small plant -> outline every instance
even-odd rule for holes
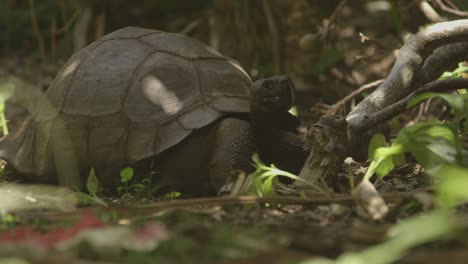
[[[87,203],[98,204],[103,206],[107,206],[107,203],[97,195],[99,191],[99,183],[98,179],[95,174],[94,169],[95,168],[91,168],[89,175],[87,179],[86,188],[88,192],[88,194],[82,192],[78,192],[77,195],[78,198],[81,203]]]
[[[125,194],[129,193],[129,182],[133,179],[134,173],[134,172],[133,168],[129,167],[126,167],[122,169],[120,173],[121,179],[121,181],[124,185],[117,188],[118,193],[120,194],[124,193]]]
[[[117,191],[121,196],[121,198],[135,198],[139,196],[144,193],[150,194],[150,192],[146,192],[148,188],[152,186],[151,183],[151,177],[145,178],[141,182],[130,184],[135,175],[134,169],[130,167],[124,167],[120,173],[122,186],[117,187]]]
[[[296,181],[299,181],[303,183],[324,194],[328,195],[328,192],[313,184],[308,182],[294,174],[279,169],[273,164],[268,166],[260,160],[260,156],[256,153],[252,156],[253,164],[256,170],[249,176],[252,180],[251,190],[247,191],[261,197],[273,194],[274,189],[278,176],[286,177]]]
[[[440,78],[441,79],[454,78],[458,78],[463,77],[463,75],[468,73],[468,67],[464,66],[464,63],[459,63],[458,66],[458,68],[451,72],[444,72]]]
[[[13,226],[15,226],[19,221],[19,220],[14,214],[8,213],[1,213],[0,216],[0,230],[2,230],[10,228]]]
[[[179,192],[174,191],[172,192],[166,193],[164,196],[165,199],[175,199],[180,197],[181,195],[181,193]]]

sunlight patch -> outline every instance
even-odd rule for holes
[[[175,114],[179,112],[183,107],[183,103],[177,96],[174,92],[169,89],[157,78],[153,76],[146,76],[143,80],[143,92],[148,99],[153,103],[161,106],[165,113],[171,114]]]
[[[73,62],[64,69],[63,74],[65,76],[69,75],[69,74],[73,73],[78,66],[80,62],[81,61],[76,60]]]

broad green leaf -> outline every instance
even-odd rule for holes
[[[451,72],[444,72],[439,79],[445,79],[457,77],[455,76],[457,75]]]
[[[440,184],[436,185],[437,191],[437,197],[439,202],[444,206],[449,207],[453,207],[468,201],[468,169],[463,167],[457,166],[452,166],[442,166],[432,175],[440,178]]]
[[[464,110],[464,101],[462,97],[457,94],[440,94],[439,97],[446,101],[453,110],[456,116],[459,117],[463,114]]]
[[[133,168],[129,167],[126,167],[122,169],[120,173],[122,183],[126,183],[130,181],[133,177],[134,176],[134,172]]]
[[[273,181],[274,177],[267,177],[262,186],[263,188],[262,187],[263,192],[263,196],[269,195],[273,193]]]
[[[443,138],[447,140],[452,144],[457,144],[457,140],[455,135],[451,129],[444,125],[436,125],[428,127],[424,133],[425,134],[431,137],[436,138],[438,137]]]
[[[440,138],[435,137],[421,136],[415,139],[414,135],[408,135],[409,140],[406,145],[408,151],[412,153],[415,157],[418,162],[427,170],[431,170],[436,168],[441,165],[446,164],[457,164],[457,148],[447,140],[445,138],[439,137]]]
[[[421,102],[433,97],[437,96],[438,94],[439,93],[431,92],[425,92],[427,93],[423,93],[411,99],[407,104],[406,108],[408,109],[420,103]]]
[[[368,179],[375,173],[377,176],[382,177],[386,176],[394,167],[395,165],[393,161],[393,156],[399,154],[404,153],[404,149],[402,145],[398,144],[395,144],[389,147],[380,147],[376,149],[373,156],[373,160],[366,174],[365,178]]]
[[[398,134],[395,143],[404,145],[406,147],[410,146],[415,143],[422,143],[432,137],[440,137],[444,138],[454,145],[458,143],[455,135],[451,129],[447,125],[443,124],[439,121],[429,121],[427,122],[419,123],[414,125],[403,128]]]
[[[377,176],[381,178],[389,174],[391,170],[395,167],[395,164],[393,162],[392,156],[381,160],[376,167],[375,172]]]
[[[386,145],[386,140],[384,135],[379,133],[376,133],[372,138],[369,144],[369,146],[368,157],[373,158],[375,158],[375,156],[374,156],[377,149],[378,148],[387,146]]]
[[[393,144],[392,146],[386,147],[381,147],[376,150],[374,155],[375,155],[376,158],[380,158],[378,157],[384,158],[391,157],[391,156],[399,154],[404,153],[405,149],[402,144]]]
[[[391,231],[391,237],[386,241],[377,245],[369,247],[359,252],[346,252],[339,256],[334,260],[323,258],[303,261],[299,264],[322,264],[326,263],[341,264],[385,264],[396,263],[410,249],[419,245],[440,239],[456,231],[457,225],[454,217],[449,210],[440,209],[425,214],[400,221]]]

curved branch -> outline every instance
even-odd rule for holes
[[[353,153],[360,153],[352,156],[356,159],[363,160],[367,154],[367,145],[370,138],[369,133],[363,133],[362,127],[373,127],[366,124],[366,117],[386,107],[395,103],[409,94],[414,90],[424,84],[439,77],[441,73],[454,64],[468,57],[468,19],[435,24],[420,32],[411,37],[400,50],[399,55],[390,73],[382,84],[370,95],[363,100],[350,112],[346,118],[348,125],[348,130],[349,140],[352,148],[363,148],[362,152],[353,150]]]
[[[439,23],[434,25],[418,33],[410,38],[401,49],[398,57],[390,73],[385,80],[372,94],[367,97],[350,112],[347,117],[348,126],[351,133],[353,132],[353,127],[358,125],[362,120],[364,115],[377,111],[389,105],[394,103],[411,92],[411,86],[415,75],[424,62],[435,49],[446,45],[466,41],[468,42],[468,19]]]
[[[410,100],[423,93],[428,92],[439,92],[452,91],[458,89],[468,88],[468,79],[462,78],[453,78],[455,79],[438,80],[427,84],[419,88],[413,92],[409,95],[397,102],[377,112],[365,116],[366,122],[359,125],[359,126],[355,128],[359,131],[367,131],[382,124],[382,123],[390,120],[396,116],[408,110],[407,105]]]
[[[418,88],[429,82],[433,81],[440,77],[445,71],[450,71],[457,67],[457,64],[461,61],[468,60],[468,42],[460,42],[462,43],[451,44],[435,49],[433,53],[426,59],[423,65],[420,69],[416,74],[413,80],[411,89]]]

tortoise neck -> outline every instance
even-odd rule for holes
[[[278,114],[273,112],[252,111],[250,115],[251,122],[256,143],[258,152],[263,161],[267,163],[271,163],[274,156],[274,147],[277,143],[279,139],[280,131],[278,123]]]

